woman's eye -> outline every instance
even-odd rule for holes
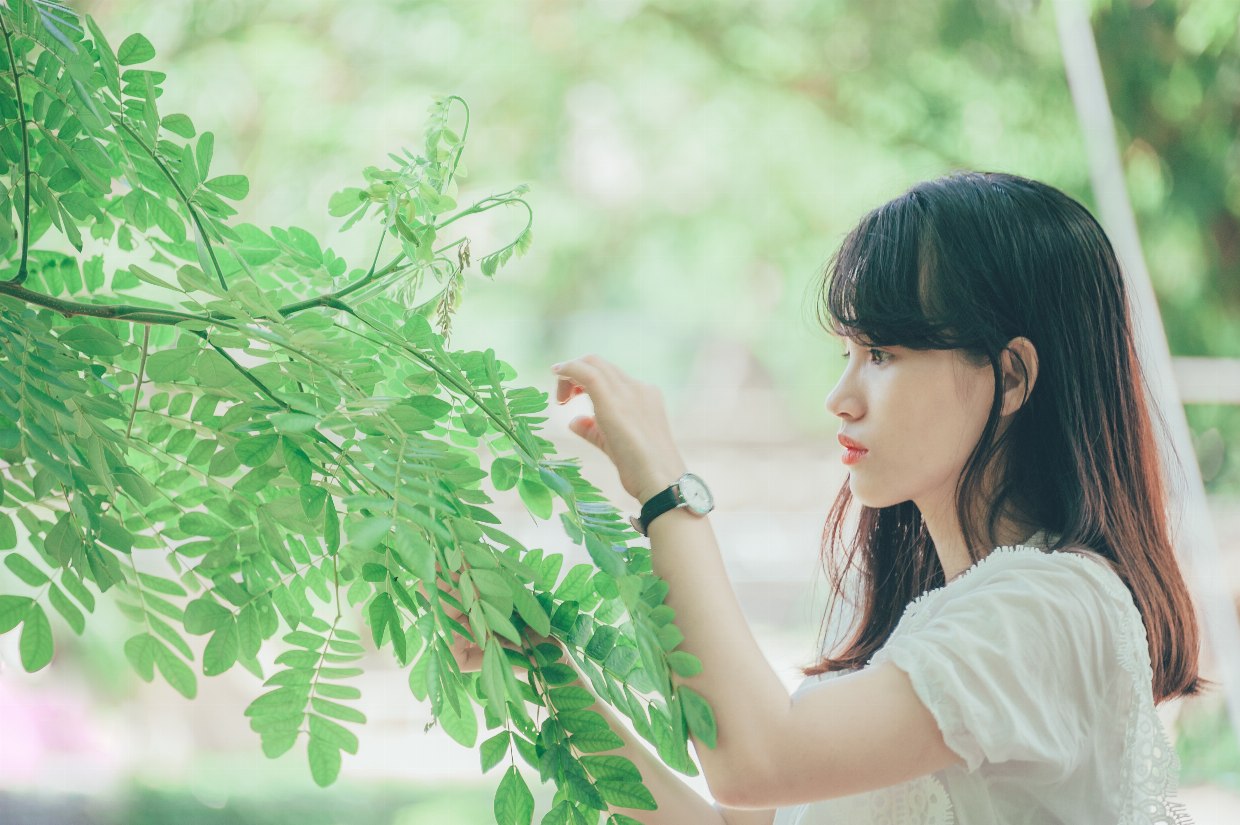
[[[885,352],[885,351],[873,348],[869,348],[867,351],[871,356],[870,360],[874,363],[885,363],[884,358],[890,358],[890,354]],[[840,356],[846,359],[849,358],[849,353],[845,350]]]

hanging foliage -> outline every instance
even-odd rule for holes
[[[304,745],[314,781],[327,786],[338,776],[343,753],[356,753],[363,639],[351,628],[366,624],[373,644],[407,670],[410,690],[456,741],[479,749],[483,771],[508,760],[494,806],[499,823],[530,823],[533,797],[514,764],[516,754],[558,789],[546,822],[595,822],[611,805],[652,809],[655,803],[626,758],[604,754],[622,742],[592,705],[601,699],[623,714],[670,765],[692,775],[685,710],[671,674],[692,674],[701,664],[682,650],[663,583],[625,520],[539,432],[547,394],[514,384],[515,371],[493,352],[450,350],[449,338],[467,270],[489,277],[530,246],[533,214],[520,187],[461,207],[455,201],[470,112],[457,96],[435,100],[419,152],[404,151],[330,198],[329,211],[355,232],[377,227],[372,259],[354,266],[298,226],[263,228],[231,220],[250,183],[213,166],[214,137],[185,114],[160,111],[164,73],[150,67],[156,50],[138,33],[113,50],[93,20],[48,0],[7,0],[0,11],[0,462],[0,554],[15,586],[0,594],[0,633],[18,633],[21,662],[31,672],[49,665],[56,646],[49,613],[81,635],[100,596],[111,597],[135,626],[123,652],[142,679],[160,678],[192,700],[199,679],[242,667],[264,681],[246,714],[270,758]],[[489,510],[494,494],[516,496],[539,519],[558,517],[569,542],[585,547],[594,563],[563,569],[563,555],[521,545]],[[520,210],[526,225],[509,243],[480,255],[471,249],[466,219],[504,206]],[[462,673],[449,649],[458,634],[484,650],[481,673]],[[710,709],[694,705],[693,731],[714,739]],[[262,666],[259,653],[275,647],[274,669]],[[525,628],[554,641],[533,645]]]

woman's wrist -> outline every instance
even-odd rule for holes
[[[684,463],[673,465],[667,465],[670,469],[648,473],[642,487],[639,487],[636,497],[639,505],[644,505],[648,500],[676,482],[686,471]]]

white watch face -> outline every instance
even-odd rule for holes
[[[694,474],[684,474],[679,483],[679,488],[687,506],[693,511],[698,514],[704,515],[713,509],[713,497],[703,481]]]

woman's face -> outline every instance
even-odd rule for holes
[[[959,350],[916,350],[899,347],[866,348],[863,342],[841,338],[847,359],[846,369],[826,400],[827,409],[842,420],[838,433],[862,445],[867,451],[849,467],[851,495],[867,506],[877,509],[912,500],[923,514],[954,512],[954,490],[967,458],[982,434],[993,399],[994,379],[990,365],[978,367],[968,364]]]

